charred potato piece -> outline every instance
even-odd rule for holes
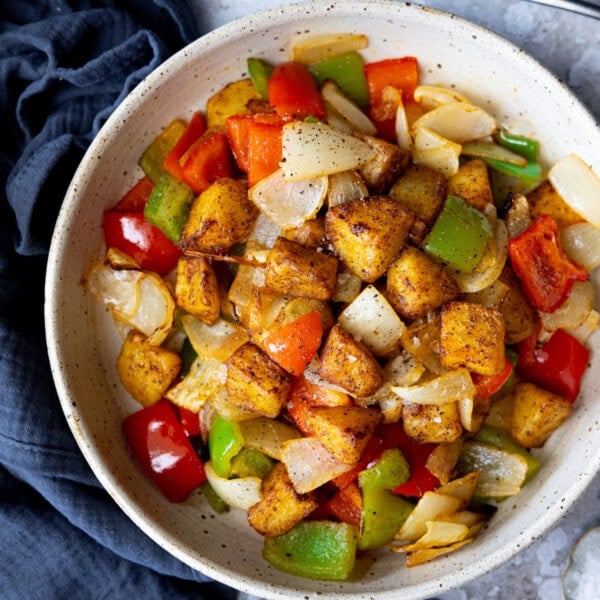
[[[360,168],[359,172],[369,189],[376,194],[380,194],[388,190],[394,181],[406,170],[410,163],[411,159],[411,155],[410,151],[400,149],[397,145],[375,137],[365,135],[360,137],[370,146],[375,150],[375,154],[374,158]]]
[[[248,509],[248,522],[257,532],[266,537],[274,537],[282,535],[290,530],[317,507],[317,502],[314,493],[298,494],[295,490],[283,463],[277,462],[263,481],[261,488],[262,499]]]
[[[553,432],[564,422],[571,412],[573,403],[553,393],[528,382],[518,382],[512,394],[514,399],[510,432],[515,441],[526,448],[537,448],[542,446]]]
[[[543,214],[548,214],[554,218],[560,229],[583,221],[582,217],[572,209],[554,189],[551,183],[546,180],[527,194],[527,200],[529,204],[531,218],[534,220]]]
[[[180,372],[182,363],[180,356],[176,353],[161,347],[153,345],[147,342],[145,336],[137,331],[133,330],[127,335],[117,360],[117,372],[125,388],[133,398],[145,406],[155,405],[163,396]]]
[[[307,421],[308,429],[336,459],[347,464],[354,464],[358,462],[376,427],[380,422],[382,417],[380,409],[353,406],[336,406],[332,407],[312,407],[308,412]]]
[[[347,201],[328,210],[325,220],[327,234],[338,256],[353,273],[368,282],[373,282],[385,273],[404,245],[408,233],[414,221],[414,214],[399,203],[386,196],[378,196],[367,198]]]
[[[442,368],[452,369],[464,366],[474,372],[484,375],[493,375],[499,373],[505,365],[505,348],[504,343],[505,333],[503,316],[499,311],[476,304],[465,302],[453,301],[444,305],[441,314],[440,345],[440,356]]]
[[[209,260],[202,257],[197,258],[182,256],[178,262],[176,271],[175,294],[178,306],[202,321],[210,325],[216,321],[220,314],[221,294],[215,272]]]
[[[212,184],[193,201],[189,214],[183,229],[180,242],[183,249],[208,254],[224,254],[234,244],[248,237],[259,211],[248,199],[246,182],[239,180],[228,178],[219,178]]]
[[[456,402],[426,405],[408,403],[403,406],[402,415],[402,421],[404,430],[407,435],[419,443],[450,443],[458,439],[462,434],[463,430]]]
[[[291,384],[290,376],[253,343],[245,343],[232,354],[227,363],[227,373],[226,388],[229,395],[229,401],[240,408],[253,411],[265,417],[274,418],[279,414],[287,398]]]
[[[328,335],[321,352],[321,360],[318,372],[322,378],[343,388],[356,397],[365,397],[374,393],[383,383],[383,369],[367,348],[336,324],[331,330]]]
[[[228,84],[215,94],[207,101],[206,112],[207,126],[210,128],[221,126],[225,126],[226,120],[229,116],[237,114],[250,114],[251,111],[248,106],[251,101],[262,99],[250,79],[242,79]]]
[[[483,160],[479,159],[474,159],[461,165],[456,173],[449,178],[447,194],[461,197],[468,203],[482,211],[486,206],[494,203],[487,166]]]
[[[286,239],[296,242],[308,247],[315,248],[323,247],[327,244],[324,220],[322,217],[306,220],[302,225],[295,228],[285,230],[283,234]]]
[[[537,322],[537,313],[523,292],[521,285],[515,274],[509,266],[505,266],[498,280],[508,287],[508,291],[503,300],[499,303],[498,309],[503,315],[505,323],[505,344],[515,344],[527,338],[534,332]]]
[[[419,319],[425,316],[431,311],[441,306],[446,302],[458,297],[460,290],[457,283],[445,269],[430,258],[422,251],[413,247],[406,247],[390,267],[387,274],[386,295],[389,301],[401,317],[411,321]]]
[[[319,252],[312,248],[308,248],[296,242],[279,237],[268,255],[265,271],[265,283],[266,287],[279,293],[305,297],[325,301],[329,300],[333,294],[336,282],[338,263],[336,258]]]

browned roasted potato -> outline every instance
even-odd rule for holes
[[[268,327],[269,332],[273,332],[278,330],[301,317],[312,312],[319,312],[323,331],[328,331],[333,325],[335,321],[331,307],[326,302],[304,297],[291,298],[283,307],[272,323]]]
[[[178,354],[159,346],[149,344],[144,335],[132,329],[125,340],[118,357],[116,366],[118,374],[124,386],[133,398],[145,406],[151,406],[159,401],[178,375],[181,368],[181,359]]]
[[[392,184],[406,169],[409,165],[411,160],[411,155],[410,151],[400,149],[397,145],[369,135],[359,136],[376,151],[374,158],[360,168],[359,172],[369,189],[376,194],[380,194],[388,190]]]
[[[252,111],[247,107],[250,101],[262,99],[250,79],[242,79],[228,84],[215,94],[207,101],[206,112],[207,126],[210,128],[225,125],[227,117],[237,114],[248,114]]]
[[[198,258],[182,256],[178,261],[176,273],[175,294],[177,305],[200,320],[208,324],[212,324],[218,319],[220,312],[220,292],[215,272],[209,260],[203,257]]]
[[[582,217],[572,209],[554,189],[551,183],[546,180],[527,194],[527,200],[529,204],[531,218],[534,220],[543,214],[548,214],[555,219],[560,228],[566,227],[572,224],[578,223],[583,221]]]
[[[313,407],[308,411],[307,424],[310,431],[337,460],[349,464],[357,463],[364,449],[368,443],[376,427],[380,423],[382,416],[380,410],[375,408],[365,408],[358,406],[335,406],[333,407]]]
[[[335,288],[338,264],[337,258],[319,252],[315,249],[306,247],[296,242],[279,237],[268,255],[265,271],[265,281],[266,287],[276,292],[326,301],[330,299]]]
[[[419,443],[448,443],[453,442],[461,436],[463,430],[456,402],[426,405],[408,403],[403,406],[402,415],[402,421],[404,430],[407,435]]]
[[[328,210],[325,220],[327,234],[337,254],[353,273],[368,282],[373,282],[385,273],[404,245],[409,230],[414,220],[414,214],[399,203],[386,196],[377,196],[344,202]]]
[[[238,407],[255,412],[263,416],[274,418],[279,414],[287,398],[291,384],[290,377],[286,372],[253,343],[246,343],[236,350],[229,359],[227,363],[227,373],[226,388],[229,395],[229,401]]]
[[[460,290],[458,285],[448,272],[419,249],[409,246],[404,249],[388,270],[387,278],[386,297],[402,318],[413,321],[423,317],[432,310],[438,308],[448,301],[458,297]]]
[[[248,199],[246,182],[239,180],[228,178],[219,178],[194,200],[182,231],[180,243],[184,250],[210,254],[223,254],[235,243],[245,239],[249,235],[259,210]]]
[[[465,302],[453,301],[444,305],[441,314],[440,347],[440,357],[442,367],[450,369],[464,366],[474,372],[484,375],[492,375],[500,372],[505,365],[505,348],[504,343],[505,333],[503,316],[499,311],[476,304]]]
[[[462,198],[467,202],[482,211],[488,205],[494,203],[488,172],[487,166],[483,160],[479,159],[473,159],[459,167],[458,172],[449,178],[447,191],[448,195],[458,196]]]
[[[441,484],[447,484],[455,474],[456,470],[455,468],[461,453],[463,445],[463,439],[458,437],[455,441],[442,443],[435,447],[427,459],[426,463],[426,467],[428,471],[438,478]]]
[[[537,313],[523,292],[519,281],[511,269],[507,264],[499,277],[499,281],[508,286],[508,292],[498,306],[498,310],[502,313],[505,323],[505,344],[514,344],[523,340],[533,333],[535,329],[537,321]]]
[[[306,220],[302,225],[295,228],[285,230],[283,234],[285,238],[299,243],[305,246],[313,248],[322,247],[327,244],[324,220],[322,217]]]
[[[367,348],[336,324],[329,333],[321,351],[321,360],[318,372],[322,378],[341,387],[359,398],[371,395],[380,387],[383,381],[383,369]]]
[[[402,337],[402,345],[416,360],[424,365],[431,371],[439,374],[441,371],[439,355],[440,323],[439,312],[433,314],[432,318],[423,318],[410,324],[407,328]]]
[[[285,465],[278,461],[264,479],[261,488],[261,500],[248,509],[248,522],[257,532],[266,537],[274,537],[285,534],[318,506],[314,493],[298,494],[289,478]]]
[[[517,443],[526,448],[537,448],[542,446],[553,432],[564,422],[571,412],[573,403],[557,395],[528,382],[518,382],[513,392],[514,400],[510,433]]]

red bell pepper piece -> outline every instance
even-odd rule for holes
[[[483,375],[476,373],[471,373],[471,377],[477,391],[477,397],[481,399],[487,399],[500,390],[509,379],[513,371],[513,364],[508,357],[505,360],[504,368],[498,373],[494,375]]]
[[[172,502],[183,502],[195,488],[206,481],[204,466],[195,451],[177,418],[173,405],[164,399],[155,404],[129,415],[123,422],[123,431],[134,455],[168,499]]]
[[[200,435],[202,432],[198,413],[194,412],[183,407],[177,407],[177,411],[179,415],[179,420],[184,430],[185,434],[189,437]]]
[[[383,451],[383,438],[376,436],[372,436],[364,450],[358,463],[352,469],[333,479],[332,483],[341,490],[345,488],[357,480],[359,473],[369,467],[369,464],[378,458]]]
[[[386,59],[366,64],[364,68],[369,92],[369,115],[382,137],[391,141],[395,141],[395,120],[396,106],[390,107],[385,106],[384,97],[384,91],[386,87],[392,87],[401,91],[404,104],[414,103],[414,92],[419,82],[418,65],[417,58],[409,57]]]
[[[344,522],[359,527],[361,522],[362,504],[361,493],[356,482],[352,482],[347,486],[341,489],[324,504],[323,508],[327,513],[339,521]]]
[[[294,379],[291,387],[286,406],[288,414],[299,430],[305,435],[312,435],[307,423],[310,410],[311,404],[306,392],[306,388],[304,384],[306,380],[302,375]]]
[[[579,393],[582,376],[587,367],[590,353],[588,349],[575,338],[564,330],[559,329],[553,333],[549,340],[540,347],[536,347],[538,330],[519,344],[519,355],[517,367],[522,376],[543,388],[548,390],[574,403]]]
[[[268,91],[269,103],[280,116],[289,116],[301,119],[311,116],[321,119],[326,119],[326,112],[325,103],[313,77],[306,67],[298,63],[292,62],[286,62],[276,65],[268,81]]]
[[[524,292],[534,307],[543,312],[553,312],[568,298],[574,281],[585,281],[589,279],[589,274],[584,268],[574,262],[562,249],[558,226],[555,220],[550,215],[544,214],[539,217],[524,231],[509,241],[508,250],[513,270],[520,279]]]
[[[180,159],[181,172],[183,180],[197,195],[206,189],[216,180],[223,177],[230,177],[232,172],[232,159],[231,152],[226,134],[221,132],[215,132],[199,139],[190,146]]]
[[[104,212],[103,225],[103,230],[106,247],[115,247],[129,256],[139,264],[141,268],[153,271],[161,275],[167,275],[176,265],[181,253],[180,249],[159,229],[145,220],[143,213],[135,212],[121,212],[114,210]]]
[[[323,332],[320,313],[316,311],[302,316],[266,337],[263,342],[263,346],[267,354],[284,369],[293,375],[299,376],[303,373],[307,365],[313,358],[321,343]]]
[[[199,112],[195,112],[192,116],[188,125],[171,150],[167,155],[163,163],[163,167],[174,177],[183,181],[183,175],[180,163],[180,160],[191,145],[199,139],[203,135],[206,130],[206,121],[204,115]]]
[[[154,183],[146,176],[144,176],[126,193],[114,207],[112,210],[123,212],[143,212],[146,203],[154,187]]]

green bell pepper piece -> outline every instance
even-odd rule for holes
[[[228,511],[229,507],[227,503],[219,496],[210,483],[207,481],[200,486],[201,491],[204,495],[206,499],[215,512],[220,514]]]
[[[247,58],[247,64],[248,74],[255,88],[263,100],[268,100],[268,81],[273,70],[272,66],[257,58]]]
[[[358,548],[362,550],[379,548],[390,542],[414,508],[412,504],[399,496],[394,495],[390,490],[406,482],[409,477],[409,467],[406,460],[398,448],[385,450],[377,464],[359,473],[358,480],[362,496],[361,532],[358,541]]]
[[[434,258],[464,273],[471,273],[481,260],[487,243],[493,233],[492,225],[484,214],[457,196],[447,196],[441,211],[431,230],[424,240],[422,247],[425,252]]]
[[[267,475],[273,466],[274,462],[271,458],[262,452],[253,448],[244,448],[231,460],[231,474],[240,477],[246,477],[253,476],[262,479]]]
[[[520,180],[527,185],[531,187],[535,186],[540,181],[542,170],[540,164],[533,162],[529,162],[524,166],[520,166],[499,160],[484,158],[484,160],[489,167],[499,172],[510,176]]]
[[[229,478],[232,473],[231,460],[239,453],[243,446],[243,438],[240,426],[237,422],[228,421],[217,413],[209,430],[208,439],[208,445],[211,462],[215,471],[220,477]]]
[[[139,160],[139,165],[147,176],[156,184],[162,176],[167,173],[163,166],[164,160],[185,130],[186,126],[183,121],[176,119],[169,124],[150,144],[145,150]]]
[[[526,158],[528,162],[537,163],[539,148],[539,142],[536,140],[512,134],[506,130],[502,129],[494,137],[496,142],[502,146]]]
[[[160,178],[154,187],[146,203],[144,210],[144,216],[147,221],[162,230],[169,239],[175,243],[179,242],[181,232],[189,212],[190,207],[194,197],[192,190],[182,182],[176,179],[167,173]]]
[[[330,80],[334,81],[346,96],[361,108],[367,108],[369,101],[369,93],[368,86],[364,70],[364,63],[361,55],[357,52],[353,51],[327,58],[317,62],[309,66],[309,70],[317,79],[322,84],[325,80]]]
[[[284,535],[265,539],[263,549],[263,558],[278,569],[291,574],[311,579],[340,581],[348,578],[354,567],[358,533],[356,527],[343,522],[319,521],[302,521]]]

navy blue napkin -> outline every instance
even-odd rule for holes
[[[175,51],[199,36],[191,7],[186,0],[3,0],[0,4],[0,504],[0,595],[3,599],[104,598],[235,598],[236,592],[201,575],[168,554],[137,529],[100,486],[79,451],[63,417],[50,373],[43,331],[43,287],[46,257],[56,216],[70,180],[83,153],[108,116],[134,86]]]

